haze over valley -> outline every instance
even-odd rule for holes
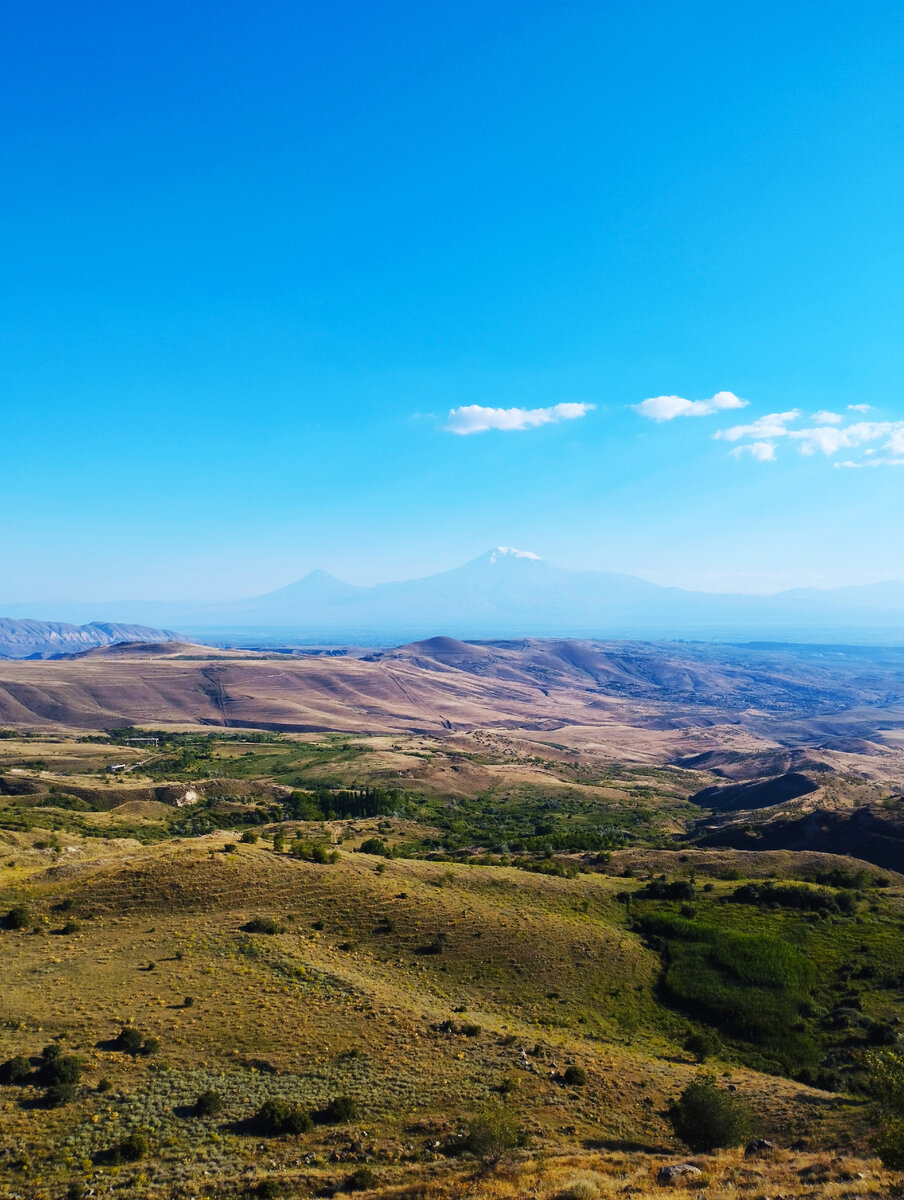
[[[698,592],[660,586],[634,576],[561,568],[528,551],[499,546],[458,568],[432,576],[366,587],[350,585],[318,569],[284,588],[245,600],[190,604],[171,602],[90,603],[62,600],[51,603],[7,603],[1,608],[6,617],[71,621],[136,622],[182,630],[202,639],[305,643],[393,644],[441,634],[458,638],[573,637],[687,638],[711,641],[753,640],[874,642],[888,644],[904,642],[904,583],[894,581],[833,589],[800,588],[767,595]]]

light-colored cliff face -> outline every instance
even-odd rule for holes
[[[171,632],[139,625],[108,623],[96,623],[80,626],[57,622],[0,618],[0,658],[47,658],[63,654],[77,653],[98,647],[125,642],[167,642],[175,639],[177,635]]]

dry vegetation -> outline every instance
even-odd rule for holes
[[[715,675],[712,662],[650,676],[650,663],[625,657],[605,680],[575,682],[597,659],[539,655],[527,665],[509,650],[465,661],[458,642],[394,652],[374,662],[233,656],[203,661],[187,647],[146,661],[134,651],[61,663],[3,663],[0,707],[20,728],[0,738],[0,901],[2,970],[0,1063],[25,1056],[24,1078],[0,1085],[0,1195],[40,1200],[87,1195],[155,1200],[359,1194],[365,1197],[580,1200],[684,1194],[718,1200],[904,1195],[901,1178],[873,1157],[876,1114],[864,1087],[870,1047],[898,1044],[904,997],[904,876],[839,854],[699,847],[686,839],[702,815],[692,796],[705,786],[805,768],[819,781],[815,792],[760,813],[731,814],[757,839],[781,820],[827,824],[845,814],[885,814],[867,848],[895,846],[901,743],[875,731],[891,710],[876,706],[870,742],[861,709],[829,714],[825,742],[788,751],[766,728],[786,719],[798,739],[814,713],[786,715],[792,683],[773,678],[765,709],[737,717],[750,673]],[[703,1073],[751,1109],[752,1131],[777,1147],[745,1159],[741,1148],[691,1155],[668,1121],[669,1103]],[[222,730],[196,724],[268,709],[276,724],[316,723],[317,731]],[[49,1107],[47,1046],[82,1060],[79,1078]],[[164,734],[158,744],[97,733],[113,710]],[[754,997],[768,991],[798,1039],[786,1045],[763,1025]],[[660,1166],[687,1163],[699,1170],[665,1187],[656,1177]],[[505,1131],[489,1149],[475,1137],[479,1113]],[[722,709],[705,697],[719,685]]]

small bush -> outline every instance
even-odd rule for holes
[[[63,1055],[56,1052],[51,1058],[44,1057],[43,1061],[37,1072],[37,1082],[41,1085],[49,1088],[59,1086],[73,1086],[78,1083],[81,1077],[82,1063],[78,1057],[71,1055]]]
[[[21,1086],[26,1082],[31,1074],[31,1065],[29,1059],[22,1055],[17,1055],[0,1063],[0,1084],[11,1086]]]
[[[434,955],[443,953],[447,939],[447,934],[444,932],[440,932],[433,935],[429,942],[420,948],[417,952],[423,955]]]
[[[31,923],[31,917],[30,910],[24,905],[20,904],[12,907],[0,923],[5,930],[21,930],[27,928]]]
[[[75,921],[68,921],[60,928],[59,933],[64,936],[71,935],[80,931],[81,927],[79,923]]]
[[[155,1037],[149,1037],[144,1040],[140,1052],[143,1056],[150,1056],[158,1053],[160,1046],[159,1040]]]
[[[134,1132],[125,1137],[114,1149],[114,1161],[127,1162],[138,1161],[147,1155],[149,1148],[146,1137],[142,1133]]]
[[[135,1028],[130,1025],[122,1028],[113,1042],[113,1049],[134,1056],[141,1052],[144,1041],[143,1035]]]
[[[254,1124],[261,1133],[271,1136],[298,1135],[309,1132],[313,1124],[310,1114],[298,1106],[281,1099],[270,1098],[258,1110],[254,1119]]]
[[[496,1103],[477,1113],[470,1123],[463,1141],[463,1149],[479,1158],[487,1165],[496,1165],[505,1155],[524,1143],[524,1136],[516,1114],[504,1104]]]
[[[44,1107],[55,1108],[64,1106],[72,1101],[76,1094],[76,1087],[74,1083],[68,1082],[60,1082],[47,1087],[43,1100]]]
[[[331,1099],[325,1107],[314,1114],[314,1119],[320,1124],[338,1124],[351,1122],[357,1119],[358,1113],[357,1107],[353,1099],[347,1096],[339,1096]]]
[[[703,1062],[717,1053],[719,1046],[718,1039],[707,1031],[694,1031],[685,1039],[684,1048],[687,1052],[693,1055],[697,1062]]]
[[[222,1096],[214,1090],[207,1090],[200,1094],[195,1101],[194,1110],[196,1116],[203,1117],[214,1116],[220,1112],[223,1106]]]
[[[578,1179],[568,1185],[555,1196],[555,1200],[600,1200],[601,1193],[599,1185],[594,1179]]]
[[[369,1166],[363,1166],[358,1168],[347,1177],[343,1184],[343,1190],[347,1192],[356,1192],[370,1189],[376,1187],[379,1181],[375,1172]]]
[[[100,1094],[104,1094],[112,1090],[112,1084],[108,1077],[102,1077],[96,1085],[96,1092]]]
[[[575,1065],[570,1065],[566,1069],[563,1075],[564,1082],[569,1086],[584,1086],[587,1082],[587,1076],[586,1072],[582,1067]]]
[[[636,893],[636,898],[641,899],[672,900],[689,900],[693,898],[695,890],[692,882],[685,880],[677,880],[669,881],[662,879],[654,879]]]
[[[247,932],[272,935],[281,933],[285,931],[285,927],[279,924],[275,919],[268,917],[254,917],[245,924],[242,928]]]
[[[372,837],[365,840],[358,848],[358,852],[378,856],[387,857],[390,852],[385,842],[381,838]]]
[[[691,1083],[669,1107],[668,1117],[676,1134],[694,1153],[738,1146],[750,1138],[752,1130],[752,1111],[748,1103],[741,1097],[720,1089],[712,1077],[703,1077]]]
[[[240,837],[240,842],[243,844],[255,844],[259,840],[259,836],[257,832],[252,830],[245,830]]]

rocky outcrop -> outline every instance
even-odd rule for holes
[[[127,642],[161,643],[177,640],[177,635],[170,631],[137,625],[97,622],[81,626],[57,622],[0,618],[0,658],[21,659],[47,659],[90,650],[98,647]]]

